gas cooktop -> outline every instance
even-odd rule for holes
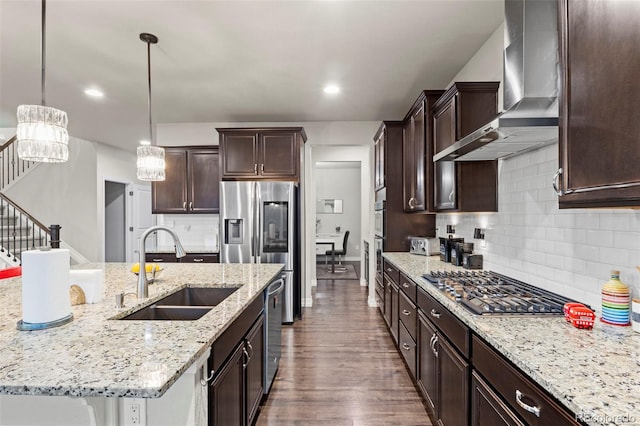
[[[492,314],[563,315],[563,304],[575,301],[500,274],[488,271],[434,271],[429,274],[422,275],[424,278],[438,288],[450,298],[461,304],[475,314]]]

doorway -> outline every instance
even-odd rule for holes
[[[126,210],[126,184],[109,181],[105,181],[104,191],[105,203],[104,217],[105,227],[105,262],[125,262],[127,253],[126,230],[127,217]]]

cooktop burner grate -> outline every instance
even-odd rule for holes
[[[434,271],[429,274],[422,275],[425,279],[437,287],[450,298],[460,303],[475,314],[517,314],[538,315],[542,314],[563,315],[563,304],[575,301],[559,295],[494,272],[486,271]]]

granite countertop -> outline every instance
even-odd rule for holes
[[[491,316],[475,315],[443,294],[421,276],[432,270],[444,270],[463,269],[440,261],[438,256],[425,257],[402,253],[383,253],[386,258],[453,313],[474,332],[484,339],[574,413],[579,420],[591,425],[619,425],[640,424],[640,345],[640,334],[633,332],[630,327],[621,327],[604,324],[598,320],[592,330],[580,330],[567,323],[563,317]]]
[[[62,326],[40,331],[17,331],[16,324],[21,318],[21,278],[4,280],[0,286],[0,394],[27,395],[52,395],[155,398],[160,396],[199,358],[208,351],[211,344],[256,297],[262,297],[262,291],[284,266],[276,264],[167,264],[155,283],[150,285],[148,299],[136,299],[135,295],[125,296],[125,307],[119,310],[115,308],[115,293],[136,291],[136,276],[130,272],[130,264],[119,263],[81,265],[72,269],[103,269],[105,274],[105,297],[101,303],[72,306],[73,322]],[[185,286],[204,287],[241,287],[197,321],[121,321],[115,320],[154,302],[165,295]]]

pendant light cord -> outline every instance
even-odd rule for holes
[[[45,35],[46,31],[46,0],[42,0],[41,13],[41,105],[46,106],[45,97],[46,73],[45,69],[46,67],[46,39]]]
[[[150,43],[151,42],[147,41],[147,56],[148,68],[147,72],[148,82],[148,100],[149,122],[149,136],[150,140],[149,141],[151,145],[155,145],[153,137],[152,116],[151,88],[151,74]]]

